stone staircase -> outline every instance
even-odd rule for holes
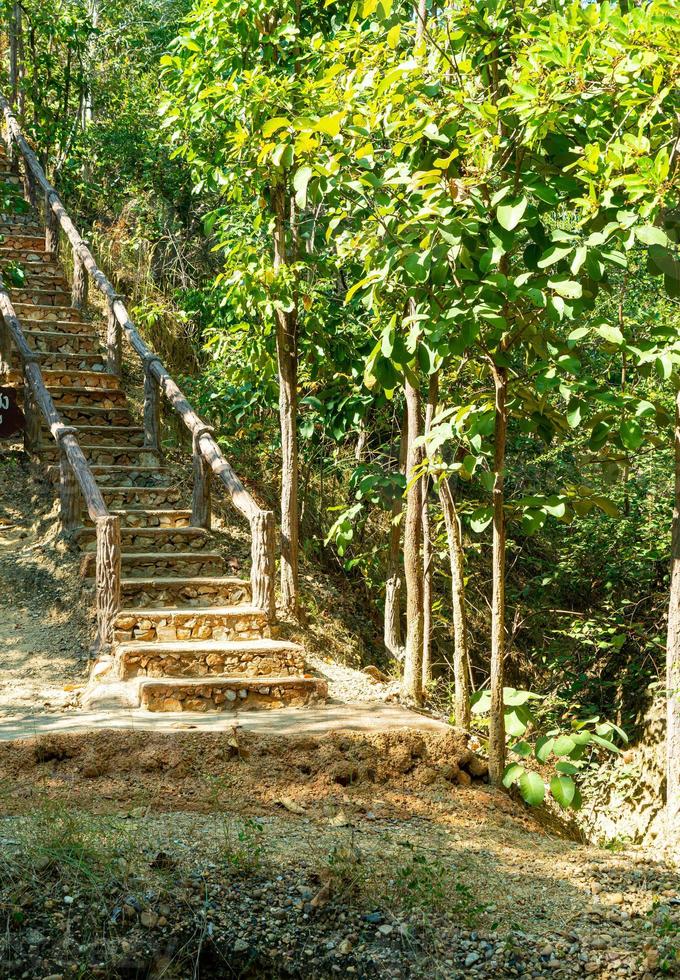
[[[197,711],[297,706],[326,698],[326,683],[305,673],[304,651],[300,646],[276,638],[272,617],[252,603],[251,582],[231,575],[213,532],[192,524],[192,508],[158,450],[145,444],[145,427],[136,419],[118,375],[109,373],[98,325],[72,306],[72,290],[54,254],[46,250],[45,234],[34,209],[25,214],[0,214],[0,272],[29,347],[39,354],[43,381],[63,422],[72,427],[110,514],[120,518],[120,607],[113,625],[113,642],[99,652],[84,699],[88,706],[125,705],[156,711]],[[85,582],[92,583],[95,574],[96,540],[94,524],[83,506],[80,525],[71,530],[70,542],[82,555],[81,571]],[[36,463],[55,485],[60,479],[60,451],[44,419],[36,443],[27,447]],[[0,149],[0,183],[16,184],[20,177],[4,151]],[[9,380],[21,383],[21,363],[13,352]],[[26,275],[19,286],[14,284],[17,266]]]

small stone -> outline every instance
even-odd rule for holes
[[[465,967],[468,968],[475,964],[480,958],[480,954],[474,951],[469,953],[465,961]]]
[[[154,928],[158,923],[158,918],[157,914],[148,910],[146,910],[141,913],[140,920],[142,925],[148,928]]]
[[[248,943],[244,940],[240,938],[235,941],[233,948],[236,953],[245,952],[248,948]]]
[[[337,952],[342,955],[346,955],[350,953],[353,947],[352,941],[348,938],[344,938],[340,943],[337,948]]]
[[[386,936],[391,935],[393,931],[393,927],[389,924],[385,924],[378,927],[378,931],[381,935]]]

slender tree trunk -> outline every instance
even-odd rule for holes
[[[470,665],[468,645],[464,573],[464,555],[460,520],[449,481],[445,478],[439,482],[439,497],[446,527],[452,583],[452,610],[454,634],[454,647],[455,723],[459,728],[470,730]]]
[[[282,454],[281,489],[281,600],[283,608],[295,617],[298,613],[298,539],[299,535],[298,494],[298,456],[296,423],[297,413],[297,321],[296,310],[289,312],[277,311],[277,351],[279,382],[279,406]],[[286,193],[283,183],[272,188],[272,195],[275,219],[274,238],[274,265],[277,270],[287,263],[286,238]]]
[[[433,568],[434,554],[432,548],[428,496],[430,481],[426,475],[423,479],[422,495],[423,503],[422,513],[423,531],[423,652],[422,670],[423,686],[425,688],[432,678],[431,652],[432,648],[432,610],[433,588]],[[439,388],[439,376],[437,372],[429,378],[428,398],[426,406],[424,431],[425,435],[429,434],[433,418],[436,412]]]
[[[419,391],[407,379],[405,387],[408,421],[407,481],[411,484],[407,496],[404,536],[404,566],[406,590],[407,631],[402,686],[402,695],[420,704],[422,700],[423,603],[423,570],[421,553],[422,541],[422,479],[413,480],[413,473],[421,461],[422,451],[413,445],[421,430],[421,403]]]
[[[424,36],[427,23],[427,4],[426,0],[417,0],[415,9],[416,17],[416,43],[420,42]]]
[[[403,509],[402,497],[397,497],[392,504],[390,532],[386,574],[385,612],[384,617],[384,646],[394,659],[401,659],[404,653],[401,624],[401,606],[402,584],[401,559],[401,522],[399,518]],[[399,468],[401,473],[405,474],[408,444],[408,415],[405,411],[400,434],[400,455]]]
[[[489,729],[489,773],[491,782],[497,785],[502,782],[505,763],[505,733],[503,691],[504,680],[505,636],[505,546],[504,483],[505,455],[507,431],[507,373],[505,368],[494,365],[492,369],[495,389],[494,473],[493,496],[492,612],[490,682],[491,703]]]
[[[672,548],[671,579],[668,618],[666,669],[667,711],[666,754],[666,796],[668,836],[672,839],[680,839],[680,391],[676,396],[674,446],[675,459],[674,470],[675,495],[672,531]]]

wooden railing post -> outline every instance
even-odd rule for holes
[[[28,165],[24,162],[22,170],[22,180],[25,197],[34,209],[38,207],[37,185],[34,174]]]
[[[144,446],[160,452],[160,391],[158,383],[151,370],[152,364],[160,360],[153,355],[144,359]]]
[[[109,297],[106,340],[107,353],[106,364],[108,373],[114,374],[120,377],[122,364],[122,328],[120,323],[114,312],[114,305],[116,301],[122,298],[117,293],[113,297]]]
[[[59,450],[60,482],[59,486],[61,509],[61,520],[64,531],[69,533],[81,524],[82,499],[79,486],[73,469],[70,463],[63,441],[63,437],[68,434],[76,434],[77,430],[69,426],[63,426],[59,433]]]
[[[79,246],[73,246],[73,269],[72,292],[72,308],[80,310],[84,309],[87,304],[89,280],[87,270],[80,254]],[[83,240],[82,244],[87,245]]]
[[[276,620],[275,594],[274,587],[276,571],[275,566],[275,535],[274,514],[270,511],[258,511],[251,518],[251,576],[252,598],[253,605],[266,613],[270,624]]]
[[[0,374],[4,374],[10,371],[11,347],[11,334],[9,328],[0,314]]]
[[[192,512],[191,522],[192,526],[200,527],[210,530],[211,526],[211,493],[212,469],[204,458],[200,446],[200,437],[206,433],[212,434],[214,430],[211,426],[204,426],[192,433],[193,463],[193,479]]]
[[[38,447],[40,435],[40,418],[30,382],[28,376],[24,370],[24,414],[25,418],[24,439],[24,447],[26,452],[30,455],[35,453]],[[25,362],[24,367],[29,363],[36,363],[39,359],[37,356]]]
[[[100,651],[113,643],[115,620],[120,608],[121,582],[121,560],[120,517],[108,515],[97,518],[95,522],[96,536],[96,600]]]
[[[58,253],[59,239],[59,225],[57,216],[53,210],[51,204],[51,192],[45,195],[45,251],[50,254],[53,259],[56,259]]]

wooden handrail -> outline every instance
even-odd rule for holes
[[[100,650],[110,645],[113,639],[115,618],[120,608],[121,551],[120,542],[120,517],[110,514],[102,494],[78,441],[75,428],[64,423],[45,384],[40,367],[40,355],[29,347],[1,275],[0,276],[0,314],[21,358],[26,386],[25,412],[32,414],[27,402],[33,400],[39,408],[59,449],[60,459],[60,490],[62,523],[66,531],[72,531],[80,522],[81,497],[95,526],[97,548],[96,563],[96,596],[98,627],[98,646]],[[27,427],[32,430],[37,420],[27,418]]]
[[[68,214],[57,192],[48,179],[35,153],[26,140],[7,100],[0,94],[0,104],[5,116],[9,142],[15,142],[32,177],[29,182],[35,181],[43,191],[46,209],[50,209],[72,246],[75,265],[86,269],[99,291],[106,297],[110,317],[119,324],[145,367],[145,376],[157,385],[184,423],[191,436],[195,455],[199,454],[211,473],[225,486],[235,507],[250,523],[252,539],[252,580],[253,603],[264,609],[272,621],[275,617],[274,570],[275,534],[273,513],[260,507],[245,487],[222,452],[209,427],[199,417],[160,359],[145,343],[131,319],[122,299],[106,276],[99,268],[88,246]],[[109,364],[116,359],[110,350]],[[74,290],[74,305],[80,305],[81,295],[77,304]]]

